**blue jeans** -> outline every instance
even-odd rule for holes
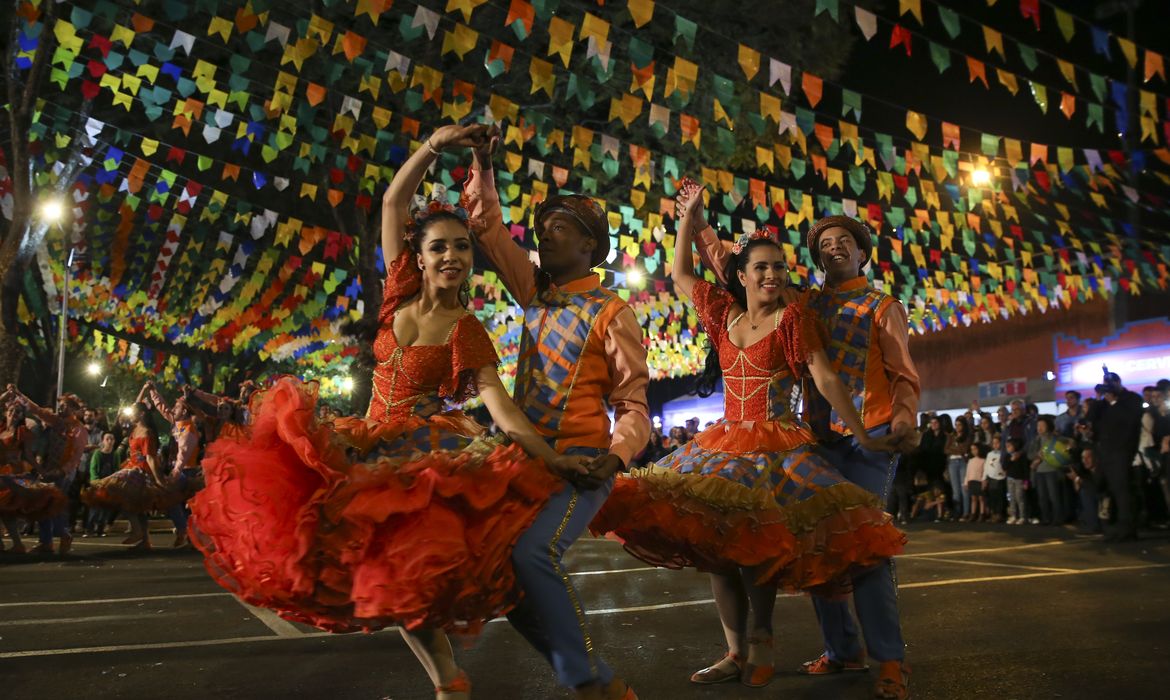
[[[966,467],[966,460],[958,457],[948,457],[948,473],[951,483],[953,510],[956,515],[969,516],[971,509],[970,496],[967,491],[965,479]]]
[[[112,513],[110,509],[95,507],[90,507],[88,513],[86,524],[86,529],[88,532],[103,533]]]
[[[552,666],[562,686],[573,688],[594,682],[609,683],[615,675],[601,658],[585,626],[584,609],[563,565],[562,559],[565,552],[585,530],[612,490],[613,478],[596,490],[579,490],[569,483],[550,499],[535,521],[519,539],[513,549],[512,560],[517,579],[525,595],[520,604],[507,615],[509,622]],[[570,449],[569,453],[596,456],[600,450]]]
[[[53,538],[66,538],[69,533],[69,510],[67,506],[63,512],[50,518],[43,519],[38,522],[38,536],[41,544],[51,546]],[[54,480],[53,485],[67,495],[76,475],[76,470],[70,470],[67,474]]]
[[[1035,474],[1035,481],[1037,488],[1037,495],[1042,521],[1046,524],[1064,524],[1064,515],[1060,490],[1062,486],[1061,481],[1065,479],[1060,471],[1037,472]]]
[[[1088,532],[1099,533],[1103,529],[1099,516],[1100,496],[1098,487],[1089,479],[1083,479],[1078,494],[1081,510],[1079,519],[1082,528]]]
[[[879,661],[901,661],[905,654],[897,602],[897,588],[895,567],[892,558],[854,577],[853,599],[869,655]],[[883,503],[887,502],[899,460],[897,455],[869,451],[861,447],[851,436],[826,447],[826,456],[846,479],[876,495]],[[857,624],[854,620],[847,601],[822,599],[814,596],[813,601],[824,639],[826,656],[835,661],[861,659],[863,655]],[[888,433],[889,425],[883,425],[869,431],[869,435],[877,437]]]

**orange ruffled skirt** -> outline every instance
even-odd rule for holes
[[[160,485],[147,470],[134,466],[123,466],[120,470],[109,476],[93,482],[81,491],[81,500],[88,506],[116,510],[135,514],[156,511],[164,511],[186,500],[184,493],[172,484]]]
[[[68,498],[61,490],[51,484],[38,481],[31,475],[0,475],[0,517],[38,521],[52,517],[64,511],[68,506]]]
[[[239,434],[212,442],[203,463],[206,486],[191,500],[193,542],[204,553],[206,568],[220,584],[249,603],[271,609],[285,618],[335,632],[368,631],[399,623],[411,630],[423,626],[470,634],[478,631],[484,622],[509,611],[519,600],[510,560],[512,547],[561,484],[540,461],[529,459],[519,448],[467,435],[483,429],[460,413],[390,424],[353,418],[320,424],[316,419],[316,388],[284,377],[252,401],[252,422]]]
[[[756,567],[759,583],[776,585],[787,591],[809,591],[828,596],[845,593],[851,576],[902,551],[906,540],[873,495],[844,479],[814,447],[812,435],[802,426],[771,421],[749,423],[720,421],[656,464],[619,477],[608,500],[590,525],[594,533],[615,535],[633,555],[653,565],[674,568],[691,567],[720,574],[742,567]]]

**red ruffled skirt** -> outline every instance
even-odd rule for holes
[[[54,485],[38,481],[31,475],[16,476],[4,475],[0,477],[0,517],[24,519],[31,521],[38,521],[58,515],[68,507],[68,497]]]
[[[810,591],[827,596],[847,592],[850,576],[902,551],[906,540],[873,495],[844,479],[813,447],[811,435],[802,427],[774,421],[747,423],[721,421],[654,465],[619,477],[611,494],[589,527],[596,534],[613,534],[635,556],[653,565],[674,568],[691,567],[720,574],[742,567],[755,567],[759,583],[776,585],[787,591]]]
[[[484,622],[507,612],[519,599],[510,560],[512,547],[562,482],[516,447],[452,432],[451,427],[476,431],[475,423],[457,413],[390,424],[351,418],[322,424],[316,420],[316,387],[285,377],[252,401],[252,423],[240,434],[212,442],[203,463],[206,486],[191,502],[193,543],[204,553],[207,570],[220,584],[249,603],[274,610],[284,618],[336,632],[372,630],[396,624],[412,629],[424,626],[462,633],[476,633]]]

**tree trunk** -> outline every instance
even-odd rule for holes
[[[0,388],[9,384],[16,384],[19,378],[22,361],[25,354],[19,343],[18,334],[7,329],[4,324],[0,324]]]

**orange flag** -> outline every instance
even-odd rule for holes
[[[968,56],[967,61],[969,76],[969,82],[973,82],[977,79],[981,80],[986,88],[989,88],[988,80],[986,76],[986,68],[984,63]]]
[[[823,83],[821,78],[806,71],[802,73],[801,84],[806,97],[811,107],[816,107],[822,97]]]

